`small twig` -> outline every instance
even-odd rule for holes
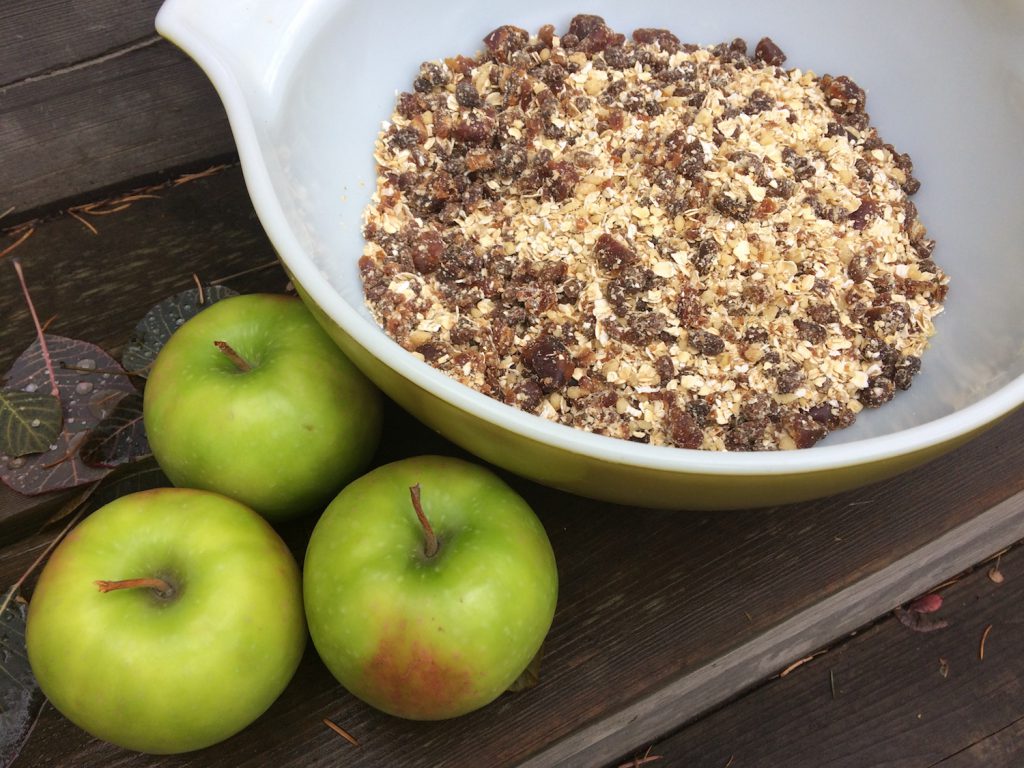
[[[635,757],[630,761],[620,764],[617,768],[638,768],[649,763],[664,759],[662,755],[650,755],[654,745],[650,745],[647,749],[642,757]]]
[[[834,701],[836,698],[836,686],[834,673],[834,669],[830,669],[829,672],[830,683],[831,697]]]
[[[356,748],[361,746],[357,739],[328,718],[323,718],[322,720],[323,724],[343,738]]]
[[[98,229],[75,211],[77,210],[69,207],[68,213],[77,220],[90,231],[94,235],[98,235]]]
[[[0,259],[4,258],[12,252],[34,234],[35,230],[34,225],[25,230],[23,234],[13,243],[0,251]]]
[[[44,333],[30,295],[20,262],[16,258],[12,262],[17,275],[36,330],[42,354],[51,383],[51,394],[59,400],[59,391],[52,362],[46,342]]]
[[[989,569],[987,574],[990,581],[996,584],[1002,584],[1004,581],[1004,577],[999,568],[1001,560],[1002,552],[996,558],[995,564]]]
[[[189,182],[206,178],[230,167],[227,163],[211,167],[199,172],[184,174],[176,178],[172,183],[173,186],[178,186]]]
[[[68,523],[47,546],[19,578],[10,589],[0,605],[0,615],[6,610],[11,600],[28,578],[78,521],[81,517],[85,510],[85,503],[101,482],[97,480],[85,490],[73,498],[66,506],[70,506],[78,510]]]
[[[1,220],[16,210],[16,206],[11,206],[0,214],[0,220]]]
[[[280,264],[277,259],[259,266],[254,267],[216,279],[209,281],[210,285],[218,285],[231,280],[271,268]]]
[[[42,331],[45,333],[49,328],[52,323],[57,319],[58,315],[56,314],[50,316],[47,320],[43,322],[42,327]]]
[[[985,645],[988,637],[994,625],[990,624],[984,628],[980,641],[978,654],[979,660],[984,660]]]
[[[730,768],[733,764],[735,761],[735,755],[731,755],[728,761],[723,768]]]
[[[827,652],[827,649],[822,649],[791,663],[779,673],[779,677],[781,678],[786,676],[799,667],[811,660]]]
[[[203,286],[202,282],[196,273],[192,273],[192,277],[197,289],[198,295],[198,304],[201,305],[205,304],[205,298]]]

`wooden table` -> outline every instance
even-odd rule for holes
[[[157,758],[128,753],[92,739],[45,706],[16,766],[523,766],[639,764],[660,755],[660,766],[1011,766],[1024,764],[1024,624],[1017,614],[1024,592],[1024,549],[1009,549],[991,574],[989,558],[1024,538],[1024,411],[1019,411],[962,448],[904,476],[863,489],[799,505],[725,513],[661,512],[613,506],[561,493],[506,475],[540,515],[555,548],[561,579],[560,599],[538,686],[455,721],[429,724],[400,721],[369,709],[335,683],[310,647],[292,684],[258,723],[220,745],[192,755]],[[48,331],[94,342],[118,356],[134,324],[154,302],[192,285],[193,274],[244,291],[286,291],[287,281],[251,209],[216,100],[191,65],[137,22],[156,2],[121,15],[112,1],[92,0],[93,17],[109,22],[105,37],[72,34],[73,23],[47,34],[80,46],[67,61],[28,61],[42,43],[0,53],[4,74],[0,118],[0,163],[9,177],[0,198],[1,228],[35,219],[33,234],[0,262],[0,371],[34,340],[34,331],[9,260],[18,255],[41,317],[55,316]],[[28,498],[0,490],[0,587],[12,584],[58,533],[47,521],[69,499],[66,493]],[[463,454],[391,404],[376,464],[420,453]],[[941,591],[948,628],[916,634],[893,618],[893,608],[952,579]],[[148,195],[107,216],[68,208],[68,200],[122,199],[137,187],[144,174]],[[14,1],[0,15],[27,31],[29,11],[63,19],[64,4]],[[282,533],[300,558],[313,520],[283,526]],[[135,130],[124,121],[168,109],[168,119]],[[361,741],[356,749],[323,726],[327,717]],[[58,109],[77,131],[44,133]],[[29,229],[0,232],[0,252]],[[95,102],[97,88],[120,98]],[[979,658],[982,634],[989,625],[983,660]],[[200,179],[180,174],[210,168]]]

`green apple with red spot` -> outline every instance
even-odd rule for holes
[[[306,553],[303,575],[305,609],[313,643],[329,670],[350,692],[382,711],[404,718],[434,720],[458,716],[490,703],[512,684],[538,652],[552,622],[557,596],[557,572],[553,551],[542,524],[524,500],[488,469],[457,459],[425,455],[385,465],[352,482],[329,505],[313,531]]]
[[[206,491],[168,488],[125,495],[93,513],[57,547],[43,571],[30,600],[25,638],[30,664],[43,693],[65,717],[93,735],[129,749],[158,754],[183,752],[203,748],[231,736],[261,715],[284,689],[298,666],[306,641],[299,568],[289,550],[264,518],[234,500]]]
[[[179,328],[159,352],[145,387],[144,421],[151,448],[161,468],[175,485],[217,491],[238,500],[274,521],[321,510],[340,488],[367,466],[380,436],[381,403],[378,391],[347,359],[297,298],[280,295],[256,294],[228,298],[208,307]]]

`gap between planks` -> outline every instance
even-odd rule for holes
[[[866,625],[915,596],[973,566],[1007,546],[1024,539],[1024,491],[1021,491],[926,545],[784,621],[754,639],[683,676],[617,712],[587,726],[539,752],[521,764],[520,768],[546,768],[553,765],[575,768],[604,764],[681,726],[742,691],[774,675],[793,659],[802,657]]]

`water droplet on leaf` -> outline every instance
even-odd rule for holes
[[[25,459],[21,457],[17,457],[9,460],[7,465],[8,469],[14,470],[19,468],[25,464]]]
[[[31,383],[27,385],[26,385],[24,389],[25,392],[29,392],[30,393],[35,392],[38,388],[36,384]]]
[[[29,423],[33,427],[38,427],[41,423],[40,419],[36,418]]]
[[[83,381],[78,383],[75,388],[75,392],[80,394],[84,394],[88,393],[93,390],[94,386],[92,382]]]
[[[77,361],[76,367],[91,370],[96,368],[96,361],[90,358],[85,358]]]

